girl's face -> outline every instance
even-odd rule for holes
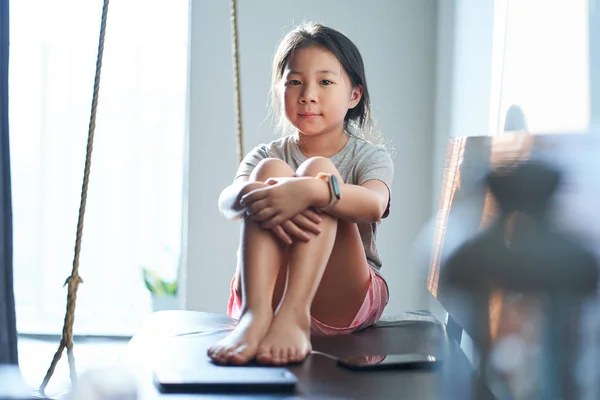
[[[286,116],[290,123],[304,135],[319,135],[334,132],[341,133],[343,129],[344,118],[348,110],[353,108],[360,102],[362,91],[360,87],[353,88],[349,78],[338,59],[329,51],[321,47],[313,46],[296,50],[289,59],[282,76],[283,85],[282,100]]]

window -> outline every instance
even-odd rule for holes
[[[493,74],[495,78],[492,90],[491,133],[498,133],[504,130],[505,119],[510,108],[516,106],[522,110],[528,130],[534,133],[586,132],[590,124],[589,12],[589,0],[556,1],[536,0],[496,0]]]
[[[151,308],[150,294],[143,285],[141,267],[164,268],[170,273],[176,272],[181,233],[183,161],[188,41],[188,1],[127,0],[110,2],[100,88],[98,113],[80,263],[80,274],[84,282],[79,288],[74,334],[133,334]],[[102,7],[102,1],[56,0],[20,0],[11,3],[10,115],[14,224],[14,261],[18,327],[20,332],[59,334],[62,328],[67,291],[63,284],[71,271],[84,162]],[[176,250],[173,259],[164,249]]]

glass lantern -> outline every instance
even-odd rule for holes
[[[579,244],[575,237],[554,229],[550,221],[550,203],[560,181],[560,172],[544,164],[528,161],[498,168],[488,174],[486,182],[497,207],[496,216],[488,226],[453,252],[441,270],[441,279],[463,296],[468,296],[472,307],[473,339],[478,355],[479,376],[473,388],[474,399],[485,398],[484,393],[491,392],[499,399],[579,399],[575,373],[578,354],[579,322],[580,308],[586,298],[595,294],[598,277],[598,266],[594,255]]]

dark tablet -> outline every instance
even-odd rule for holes
[[[154,381],[161,392],[168,393],[294,393],[297,382],[297,377],[285,368],[245,366],[240,367],[207,365],[203,367],[183,369],[171,366],[155,369],[154,374]]]

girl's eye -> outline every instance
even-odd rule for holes
[[[333,83],[329,80],[323,80],[320,82],[324,85],[329,85]]]
[[[300,81],[298,80],[291,80],[287,82],[287,85],[291,86],[295,86],[300,84]]]

